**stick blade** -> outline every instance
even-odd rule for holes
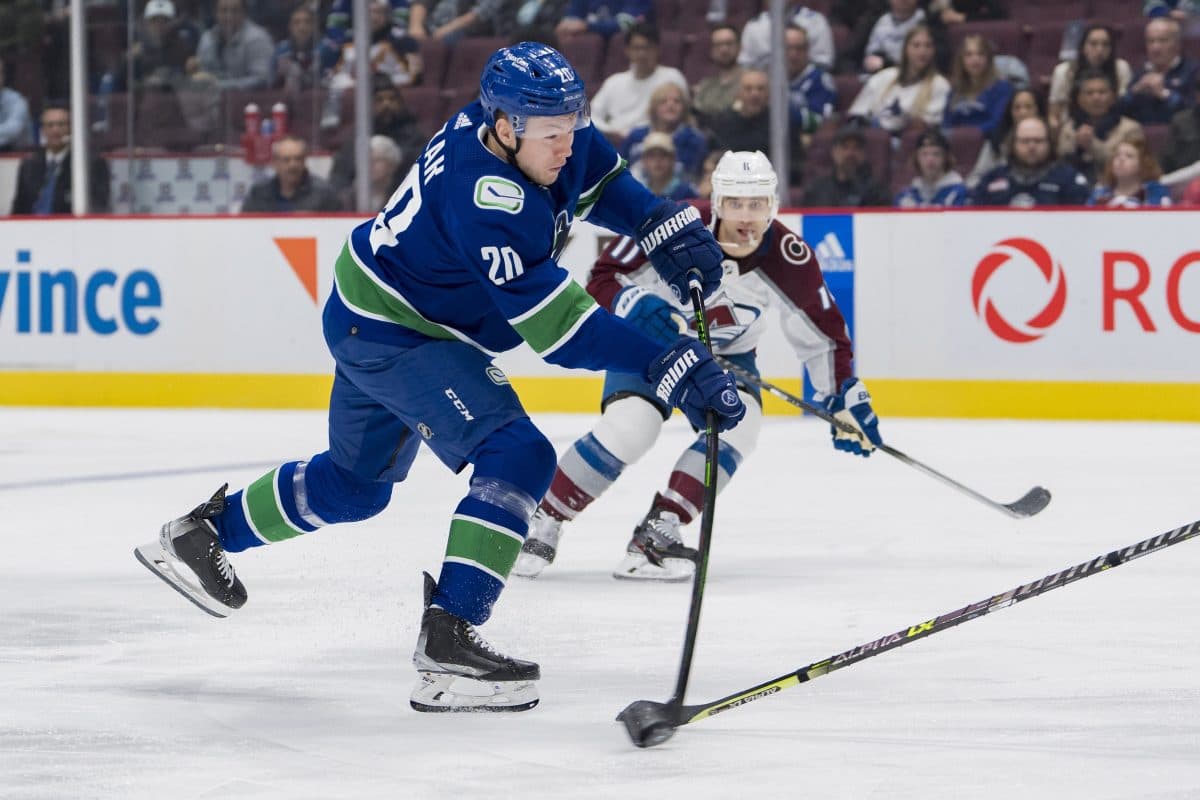
[[[1043,487],[1037,485],[1021,498],[1004,506],[1014,516],[1020,518],[1030,517],[1039,513],[1046,508],[1052,498],[1051,493]]]
[[[632,742],[639,748],[653,747],[667,741],[675,733],[676,717],[673,707],[668,704],[645,700],[640,700],[632,703],[621,712],[616,719],[623,723]]]

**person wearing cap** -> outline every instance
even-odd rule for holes
[[[195,54],[200,32],[191,22],[177,18],[175,6],[172,0],[148,0],[143,12],[143,18],[134,35],[134,40],[127,53],[127,59],[131,62],[135,88],[167,90],[174,87],[183,75],[188,59]],[[124,78],[125,71],[121,70],[117,76],[119,80]]]
[[[640,158],[632,170],[635,177],[655,195],[672,200],[682,200],[696,197],[698,193],[695,187],[680,178],[676,169],[676,148],[671,136],[663,132],[655,131],[647,135],[641,144]]]
[[[965,205],[968,194],[961,175],[955,169],[955,159],[944,136],[935,129],[922,134],[916,142],[911,161],[916,174],[910,185],[898,194],[894,205],[903,208],[953,207]]]
[[[874,179],[871,168],[866,156],[866,138],[862,130],[854,125],[845,125],[834,136],[831,151],[833,168],[830,174],[820,176],[805,187],[804,201],[806,206],[817,207],[867,207],[891,205],[891,199],[885,189]]]

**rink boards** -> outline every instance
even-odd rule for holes
[[[818,252],[830,287],[854,328],[858,371],[872,388],[881,415],[1200,420],[1200,213],[1192,212],[1036,211],[781,215]],[[332,262],[357,218],[344,217],[166,218],[0,221],[0,404],[321,408],[327,400],[332,364],[320,333],[320,307],[332,283]],[[524,347],[499,359],[532,411],[591,411],[598,407],[600,380],[595,374],[547,366]],[[799,363],[773,325],[760,350],[763,373],[784,386],[799,390]],[[577,222],[562,262],[581,280],[609,233]],[[787,414],[788,407],[769,402],[768,411]]]

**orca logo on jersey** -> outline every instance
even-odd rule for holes
[[[972,300],[975,311],[995,336],[1005,341],[1015,343],[1029,343],[1041,338],[1050,327],[1061,317],[1066,303],[1067,289],[1063,268],[1040,243],[1028,238],[1014,237],[997,242],[991,251],[980,260],[975,268],[971,284]],[[999,293],[994,287],[989,292],[989,283],[999,269],[1009,263],[1015,264],[1024,271],[1031,264],[1044,279],[1046,300],[1040,309],[1023,322],[1013,322],[1001,314],[994,296]],[[1018,293],[1009,293],[1004,306],[1013,306],[1012,296]],[[1026,291],[1018,294],[1023,299],[1029,295]]]
[[[524,191],[522,187],[512,181],[496,176],[482,176],[476,181],[474,193],[474,202],[477,207],[487,210],[492,209],[504,211],[515,215],[520,213],[524,204]]]
[[[572,222],[571,215],[567,209],[560,210],[555,218],[555,223],[552,253],[552,258],[557,262],[568,241]]]

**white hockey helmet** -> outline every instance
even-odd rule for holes
[[[770,213],[768,219],[773,219],[778,211],[778,179],[770,160],[760,151],[727,151],[720,159],[711,176],[713,213],[718,216],[722,200],[727,197],[770,197]]]

